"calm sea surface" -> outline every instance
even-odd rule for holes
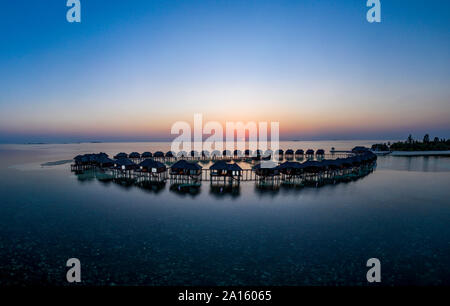
[[[244,182],[232,193],[215,193],[205,181],[197,194],[183,194],[170,189],[170,181],[160,190],[144,190],[136,187],[105,183],[89,177],[78,177],[70,172],[69,164],[40,166],[45,163],[71,159],[78,154],[104,151],[111,155],[120,152],[169,150],[169,143],[97,143],[93,144],[25,145],[0,145],[0,284],[48,284],[65,285],[66,261],[72,257],[80,258],[83,284],[121,285],[366,285],[367,259],[374,257],[381,260],[382,284],[450,285],[450,157],[379,157],[376,170],[360,180],[317,188],[281,189],[277,191],[260,191],[253,182]],[[329,142],[286,142],[280,145],[285,149],[350,149],[356,145],[371,145],[373,141],[333,141]]]

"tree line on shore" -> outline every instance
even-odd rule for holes
[[[450,139],[441,138],[435,137],[432,141],[429,134],[424,135],[422,141],[414,139],[410,133],[406,141],[399,141],[391,144],[390,142],[386,143],[380,143],[372,145],[372,150],[379,151],[441,151],[450,150]]]

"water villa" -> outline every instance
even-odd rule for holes
[[[143,152],[141,156],[143,159],[152,158],[153,156],[154,155],[150,152]]]
[[[259,183],[296,185],[317,187],[327,183],[333,184],[342,181],[349,181],[358,179],[372,172],[376,164],[377,156],[366,148],[359,148],[345,154],[345,158],[329,159],[323,159],[320,148],[316,153],[316,160],[310,158],[304,163],[289,161],[288,156],[293,156],[294,150],[288,149],[285,154],[286,161],[280,164],[274,162],[270,160],[265,161],[266,157],[260,158],[262,154],[261,150],[256,150],[252,156],[250,150],[245,150],[246,162],[256,163],[250,168],[242,169],[239,164],[227,162],[231,159],[226,155],[228,150],[221,152],[215,150],[210,157],[207,151],[201,151],[201,156],[195,157],[204,162],[216,161],[210,168],[204,169],[195,162],[189,162],[184,159],[178,161],[173,152],[169,151],[165,154],[159,151],[153,154],[149,152],[139,153],[133,152],[128,155],[124,152],[115,155],[116,159],[112,160],[104,153],[77,155],[70,169],[77,174],[92,171],[102,177],[108,176],[112,179],[132,180],[141,183],[157,181],[165,181],[169,176],[172,181],[190,186],[198,186],[201,181],[222,182],[232,182],[255,181]],[[138,157],[142,159],[147,156],[153,156],[153,158],[146,158],[138,164],[134,162]],[[169,159],[173,159],[176,161],[169,169],[168,165]],[[295,156],[302,156],[303,150],[295,151]],[[235,150],[232,156],[239,156],[240,150]],[[314,151],[310,148],[306,153],[314,155]],[[272,151],[268,150],[263,155],[268,156]],[[197,154],[191,152],[191,158]],[[251,156],[251,160],[247,158]]]
[[[165,159],[170,160],[174,159],[175,157],[172,151],[168,151],[167,153],[166,151],[165,158]],[[156,156],[156,153],[155,154]]]
[[[120,153],[119,153],[112,158],[116,159],[123,158],[128,158],[128,154],[127,154],[123,152],[122,152]]]
[[[188,162],[185,160],[179,160],[170,167],[170,174],[171,178],[177,178],[196,179],[201,175],[202,167],[200,166],[196,163]]]
[[[303,157],[304,153],[304,150],[300,149],[299,149],[295,151],[295,156],[298,157]]]
[[[211,183],[219,181],[223,181],[224,183],[228,180],[229,183],[235,182],[239,183],[242,175],[242,171],[243,171],[241,167],[235,163],[228,163],[224,161],[218,161],[209,168],[210,172],[210,179]]]
[[[269,161],[264,161],[254,166],[253,169],[255,173],[258,177],[262,179],[271,178],[279,176],[279,170],[278,166],[275,162]]]
[[[165,155],[163,152],[159,151],[158,151],[154,153],[153,156],[154,158],[163,159],[164,159]]]
[[[130,153],[128,157],[131,159],[135,160],[139,160],[141,157],[140,153],[136,152],[131,152],[133,153]]]
[[[159,180],[161,179],[165,179],[166,177],[167,169],[166,165],[160,162],[156,161],[152,159],[146,159],[139,164],[139,168],[138,172],[148,178],[154,178]]]

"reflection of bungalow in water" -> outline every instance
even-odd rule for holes
[[[176,178],[197,178],[201,175],[202,167],[200,166],[196,163],[190,163],[185,160],[179,160],[170,167],[170,173],[171,177]]]
[[[143,152],[141,156],[143,159],[152,158],[153,156],[154,155],[150,152]]]
[[[229,181],[237,180],[239,182],[242,175],[242,168],[238,165],[235,163],[228,163],[224,161],[218,161],[208,169],[210,169],[210,178],[211,182],[223,179],[224,183],[228,177],[230,179]]]
[[[127,158],[128,158],[128,155],[126,153],[122,152],[120,153],[119,153],[113,157],[114,159]]]

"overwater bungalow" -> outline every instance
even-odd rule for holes
[[[281,174],[292,176],[290,175],[298,175],[302,174],[303,171],[300,171],[303,169],[302,164],[301,164],[297,162],[286,161],[278,166],[278,168]]]
[[[96,164],[97,162],[98,167],[103,168],[109,168],[114,166],[114,161],[111,159],[107,157],[100,155],[102,156],[98,156],[97,159]]]
[[[115,170],[126,171],[131,172],[129,171],[136,170],[138,167],[138,165],[129,159],[127,158],[119,158],[114,161],[114,168]]]
[[[202,150],[201,155],[203,159],[209,159],[210,155],[210,152],[206,150]]]
[[[165,159],[171,160],[172,159],[175,157],[174,153],[171,151],[169,151],[165,153]],[[155,154],[156,156],[156,153]]]
[[[223,158],[231,158],[232,156],[232,155],[230,150],[223,150],[222,154]]]
[[[212,150],[211,156],[213,160],[221,157],[222,155],[220,151],[216,150],[214,150],[213,152]]]
[[[167,170],[166,166],[162,163],[154,160],[152,159],[146,159],[140,163],[139,166],[139,170],[142,172],[157,173],[161,173],[166,171]]]
[[[158,158],[161,159],[165,157],[165,154],[163,152],[159,151],[158,151],[154,153],[153,156],[154,158]]]
[[[91,154],[77,155],[74,159],[75,163],[71,166],[71,170],[75,171],[88,169],[91,168],[95,167],[99,167],[103,168],[110,167],[113,165],[113,160],[109,159],[107,154],[103,153],[99,153],[97,154]]]
[[[316,155],[322,155],[322,157],[325,153],[326,152],[322,149],[318,149],[316,152]]]
[[[127,158],[128,158],[128,154],[127,154],[123,152],[122,152],[120,153],[119,153],[113,157],[114,159]]]
[[[131,159],[132,159],[136,160],[141,158],[141,155],[137,152],[133,152],[131,153],[130,153],[128,157]]]
[[[281,149],[279,149],[276,151],[276,155],[277,154],[279,159],[283,159],[284,153],[285,152]]]
[[[179,151],[177,154],[177,158],[186,158],[188,157],[188,153],[185,151]]]
[[[178,178],[197,178],[201,175],[202,167],[197,164],[198,163],[190,162],[192,163],[185,161],[187,160],[179,160],[170,167],[170,173],[171,177]]]
[[[368,150],[370,149],[363,146],[358,146],[354,147],[351,151],[352,153],[357,154],[363,154],[367,152],[371,152]]]
[[[248,149],[246,149],[244,153],[245,157],[247,157],[247,158],[251,156],[252,155],[252,151]]]
[[[143,152],[141,156],[143,159],[152,158],[153,156],[154,155],[150,152]]]
[[[139,164],[139,172],[145,176],[143,177],[158,179],[165,179],[166,177],[166,172],[167,168],[166,167],[163,163],[156,161],[152,159],[146,159]]]
[[[238,165],[235,163],[228,163],[224,161],[218,161],[212,165],[209,169],[210,169],[210,178],[211,182],[218,180],[222,178],[225,183],[226,178],[230,178],[230,182],[232,180],[236,180],[239,182],[242,175],[242,168]]]
[[[288,161],[279,165],[278,167],[281,177],[282,180],[284,184],[303,184],[303,169],[304,169],[303,165],[297,162],[294,162]]]
[[[304,177],[305,183],[315,184],[317,187],[321,182],[322,184],[325,167],[322,163],[322,162],[317,161],[309,160],[302,164],[302,166],[304,170]]]
[[[243,156],[242,151],[238,150],[234,150],[233,152],[233,156],[236,160],[236,158],[241,158]]]
[[[193,159],[199,158],[200,155],[197,151],[193,150],[190,152],[190,157]]]
[[[260,179],[272,178],[279,177],[279,170],[278,166],[275,162],[269,161],[263,161],[263,162],[256,165],[253,168],[257,177]]]
[[[300,149],[299,149],[295,151],[295,155],[298,156],[303,156],[304,154],[304,150]]]
[[[269,149],[265,151],[263,155],[263,157],[271,157],[273,155],[273,151]]]
[[[314,150],[312,149],[308,149],[306,152],[306,156],[314,156]]]
[[[291,149],[288,149],[287,151],[286,149],[285,156],[289,156],[293,157],[294,153],[295,152]]]

